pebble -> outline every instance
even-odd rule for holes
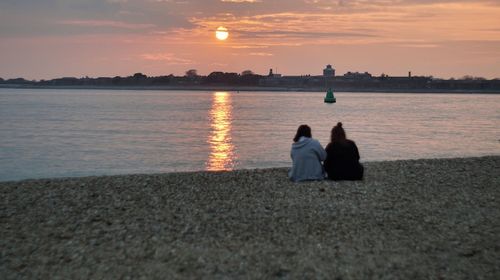
[[[497,243],[500,232],[500,206],[497,202],[500,192],[500,155],[474,158],[395,161],[365,163],[365,178],[362,182],[332,181],[293,183],[287,179],[287,168],[240,170],[228,172],[202,172],[33,180],[14,182],[0,182],[2,193],[0,208],[0,274],[2,279],[27,278],[74,278],[79,275],[85,278],[182,279],[258,278],[399,279],[433,279],[437,276],[446,279],[500,279],[500,251]]]

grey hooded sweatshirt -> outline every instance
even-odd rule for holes
[[[324,170],[321,161],[325,160],[327,155],[320,143],[314,139],[305,137],[299,141],[292,144],[291,152],[292,164],[292,168],[289,173],[289,176],[292,181],[297,182],[311,180],[324,180]]]

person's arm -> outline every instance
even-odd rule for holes
[[[324,150],[325,150],[326,154],[326,157],[324,161],[324,165],[325,169],[327,169],[329,165],[331,160],[331,156],[328,152],[330,145],[330,144],[326,146]]]
[[[322,161],[326,160],[327,154],[325,150],[324,148],[323,150],[323,148],[319,142],[318,140],[317,142],[317,146],[316,148],[318,156],[320,160],[321,161]]]
[[[356,160],[359,161],[360,159],[360,157],[358,149],[354,141],[352,142],[353,146],[354,154]]]

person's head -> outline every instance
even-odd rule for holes
[[[331,140],[329,140],[333,143],[334,142],[341,142],[346,140],[346,134],[342,126],[342,122],[338,122],[337,125],[332,128],[331,133]]]
[[[297,130],[297,132],[294,138],[293,139],[294,142],[298,142],[301,137],[307,137],[311,138],[312,137],[311,128],[307,125],[300,125]]]

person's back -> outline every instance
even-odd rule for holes
[[[363,167],[359,162],[360,157],[358,149],[354,141],[350,140],[345,137],[345,132],[342,127],[342,123],[339,122],[332,130],[331,143],[328,144],[326,148],[327,157],[324,163],[324,167],[329,179],[336,180],[362,180],[364,171]]]
[[[310,128],[305,125],[299,126],[299,128],[291,148],[292,168],[289,173],[289,176],[292,181],[297,182],[311,180],[320,180],[324,179],[324,171],[321,163],[326,157],[326,153],[320,143],[316,140],[311,138]]]

